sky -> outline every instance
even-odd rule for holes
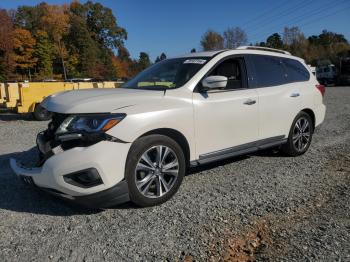
[[[350,0],[267,0],[263,1],[255,0],[243,1],[223,0],[116,0],[99,0],[105,6],[111,8],[117,19],[118,25],[125,28],[128,33],[128,38],[125,44],[133,58],[137,58],[141,51],[148,53],[153,60],[163,52],[169,57],[187,53],[193,48],[200,50],[200,38],[206,30],[211,29],[221,33],[229,27],[240,26],[247,34],[249,43],[265,41],[268,36],[276,32],[282,34],[284,26],[299,26],[302,32],[307,36],[315,34],[320,34],[323,29],[343,34],[350,42]],[[27,0],[1,0],[0,8],[13,9],[21,5],[35,5],[43,1]],[[68,0],[45,1],[51,4],[70,3]]]

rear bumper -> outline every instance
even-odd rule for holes
[[[324,104],[320,104],[320,105],[316,107],[314,112],[315,114],[315,127],[319,126],[324,120],[326,111],[326,106]]]

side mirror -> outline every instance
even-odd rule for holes
[[[206,91],[212,89],[218,89],[225,88],[227,85],[228,78],[224,76],[209,76],[204,79],[203,79],[201,83],[202,83],[203,91]]]

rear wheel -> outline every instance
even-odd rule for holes
[[[290,156],[297,156],[305,153],[308,149],[311,143],[312,139],[313,129],[313,125],[311,117],[305,112],[300,112],[294,120],[290,130],[287,143],[282,146],[282,151]]]
[[[160,204],[171,198],[177,191],[185,174],[186,166],[184,154],[180,146],[171,138],[161,135],[150,135],[138,139],[133,145],[128,156],[126,168],[126,179],[128,184],[130,197],[131,201],[140,206],[151,206]]]
[[[39,121],[45,121],[51,119],[52,115],[52,113],[47,110],[39,104],[36,104],[33,114],[35,119]]]

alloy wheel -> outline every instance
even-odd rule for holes
[[[141,194],[147,197],[152,198],[158,198],[163,196],[171,190],[175,184],[179,173],[179,163],[178,158],[172,149],[166,146],[162,145],[158,145],[150,148],[143,153],[140,158],[136,166],[135,171],[135,176],[136,184],[137,188]]]
[[[310,141],[311,135],[311,129],[310,124],[307,118],[303,117],[301,117],[296,121],[293,132],[293,143],[295,147],[299,152],[304,150],[308,145]]]

